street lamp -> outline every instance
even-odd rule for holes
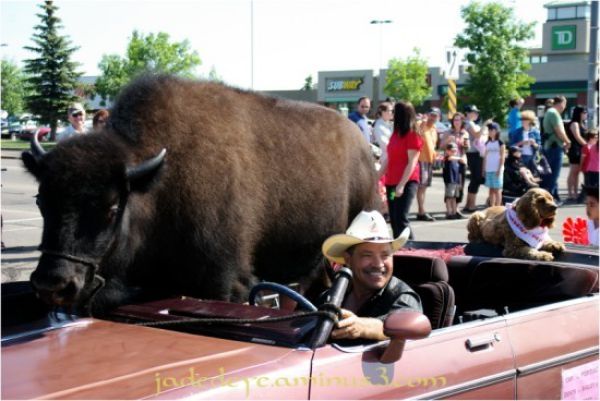
[[[372,20],[369,24],[379,25],[379,67],[381,67],[382,63],[382,25],[385,24],[390,24],[394,21],[390,20]]]

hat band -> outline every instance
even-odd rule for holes
[[[381,237],[377,236],[375,237],[371,237],[363,239],[363,241],[373,241],[386,240],[393,241],[393,239],[388,237]]]

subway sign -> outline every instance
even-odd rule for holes
[[[552,50],[568,50],[576,48],[576,25],[566,25],[564,26],[556,26],[552,27]]]
[[[360,90],[360,88],[364,81],[362,77],[357,78],[332,78],[326,79],[326,91],[331,92],[352,91],[356,91]]]

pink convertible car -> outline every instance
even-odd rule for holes
[[[390,315],[384,325],[391,340],[380,342],[336,342],[329,339],[336,308],[317,306],[285,287],[266,282],[252,292],[249,304],[235,304],[182,297],[120,307],[106,320],[66,315],[60,311],[49,311],[37,301],[25,283],[11,283],[2,287],[2,399],[427,399],[598,399],[598,253],[572,249],[555,262],[544,262],[460,255],[443,259],[431,256],[395,255],[395,274],[411,285],[421,295],[425,313],[397,312]],[[337,274],[333,292],[341,296],[349,279],[344,269]],[[277,298],[286,296],[298,301],[296,311],[278,307]],[[256,300],[271,303],[270,307],[254,305]],[[443,245],[408,243],[414,247]]]

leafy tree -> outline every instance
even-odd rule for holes
[[[114,98],[125,84],[138,75],[144,73],[165,73],[178,75],[192,78],[194,69],[202,63],[196,51],[191,51],[187,39],[181,42],[171,43],[168,34],[163,32],[145,35],[134,30],[126,52],[126,56],[122,58],[118,55],[103,55],[99,65],[101,75],[96,82],[96,91],[104,100]]]
[[[51,128],[51,139],[55,138],[56,130],[59,119],[64,117],[68,104],[78,99],[73,94],[81,74],[75,71],[79,64],[70,60],[71,56],[79,48],[71,46],[69,37],[59,35],[58,29],[62,28],[61,21],[56,14],[58,7],[54,6],[53,1],[48,0],[39,6],[44,12],[36,15],[41,19],[41,23],[33,28],[38,32],[33,34],[32,39],[36,46],[25,46],[26,50],[39,54],[38,58],[24,60],[25,66],[24,71],[28,74],[27,83],[31,94],[25,97],[27,108],[34,114],[39,116],[42,123],[49,124]]]
[[[513,10],[498,3],[490,3],[484,4],[473,2],[461,9],[461,14],[466,23],[466,29],[455,38],[455,46],[468,49],[466,57],[469,64],[467,70],[469,76],[461,94],[467,97],[469,102],[476,104],[481,111],[483,118],[492,118],[503,125],[507,113],[509,100],[518,97],[524,97],[529,94],[529,87],[536,80],[525,73],[530,67],[526,60],[528,50],[520,45],[522,41],[532,38],[534,34],[533,30],[535,22],[527,24],[518,21],[514,15]]]
[[[212,66],[210,71],[209,72],[208,76],[208,80],[214,82],[222,83],[224,82],[221,76],[219,76],[214,66]]]
[[[25,85],[25,76],[22,71],[15,63],[3,59],[1,62],[1,70],[0,75],[1,87],[0,108],[8,112],[8,114],[13,115],[21,113],[24,109],[24,99],[26,94]]]
[[[310,75],[305,78],[305,82],[301,90],[306,91],[308,91],[313,89],[313,80],[312,75]]]
[[[421,58],[419,49],[413,48],[413,54],[405,59],[401,59],[395,58],[389,61],[384,92],[387,96],[409,101],[416,106],[421,105],[426,98],[431,94],[431,88],[427,82],[428,66],[426,60]]]

